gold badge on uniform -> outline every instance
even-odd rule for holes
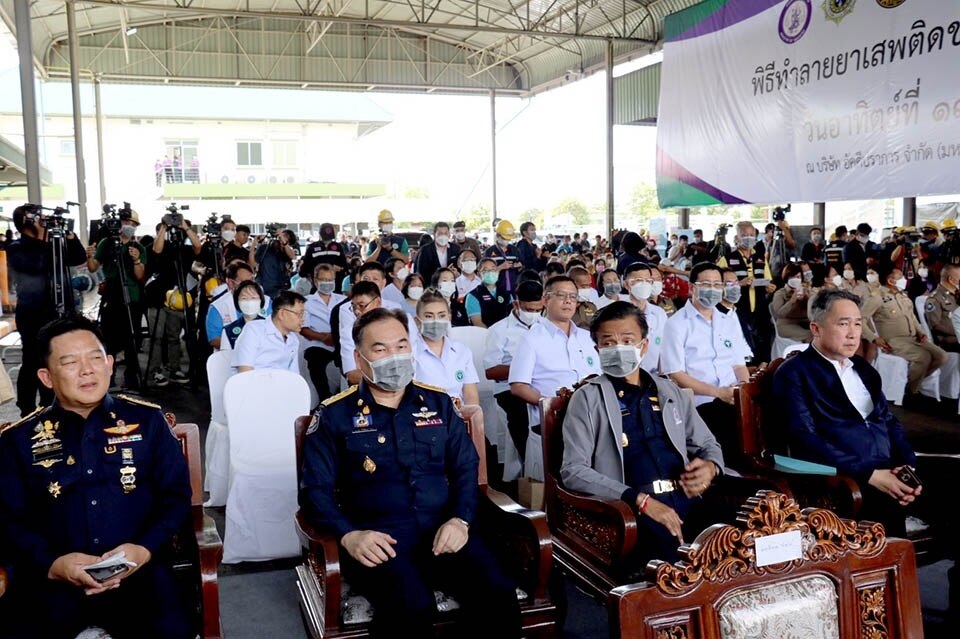
[[[109,455],[110,454],[115,454],[117,450],[116,446],[114,445],[108,445],[104,447],[104,453]]]
[[[140,424],[127,424],[122,420],[116,420],[116,426],[112,427],[104,428],[102,432],[112,435],[124,436],[139,429]]]
[[[62,443],[56,436],[60,423],[47,420],[34,427],[35,435],[31,438],[34,442],[31,446],[34,465],[38,465],[48,469],[62,460]]]
[[[622,433],[621,440],[621,444],[622,448],[624,448],[628,447],[629,443],[628,437],[627,437],[626,433]]]
[[[369,456],[365,456],[363,464],[363,469],[367,472],[372,474],[376,469],[376,464]]]
[[[69,465],[73,465],[76,463],[75,458],[71,455],[67,457],[66,464]]]
[[[651,403],[651,410],[655,412],[660,412],[661,408],[659,404],[659,400],[657,396],[651,396],[649,399]]]
[[[48,491],[51,496],[55,498],[59,497],[61,493],[61,487],[58,482],[54,481],[56,482],[51,482],[48,486]]]
[[[120,482],[125,493],[131,493],[136,487],[136,479],[135,474],[137,469],[133,466],[123,466],[120,470]]]
[[[121,448],[122,462],[124,464],[134,464],[133,452],[133,448]]]

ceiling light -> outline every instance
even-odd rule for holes
[[[131,27],[125,30],[126,37],[127,36],[131,36],[136,34],[138,30],[136,27]]]

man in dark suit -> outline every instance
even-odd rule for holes
[[[451,243],[450,228],[446,222],[438,222],[434,225],[433,234],[433,242],[425,246],[421,245],[416,258],[414,272],[419,273],[423,276],[425,282],[430,286],[434,273],[439,269],[456,264],[461,248],[455,243]]]

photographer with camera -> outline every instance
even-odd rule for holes
[[[245,225],[239,225],[227,214],[223,214],[220,226],[220,236],[223,241],[223,262],[225,266],[238,259],[243,260],[252,268],[256,268],[255,250],[257,242],[250,240],[250,228]]]
[[[125,202],[122,210],[108,204],[104,208],[103,226],[109,235],[93,246],[87,246],[87,267],[92,274],[103,267],[104,281],[101,288],[100,322],[107,340],[108,352],[112,355],[124,351],[124,386],[126,390],[140,390],[140,367],[138,358],[140,330],[143,312],[142,299],[142,285],[146,278],[147,255],[143,246],[134,239],[140,222],[138,213]]]
[[[391,257],[399,258],[406,262],[410,262],[408,242],[401,236],[393,234],[394,216],[389,210],[383,209],[378,215],[378,225],[380,233],[378,238],[372,238],[367,246],[365,262],[377,262],[384,266]]]
[[[168,385],[168,380],[178,384],[189,384],[189,377],[181,371],[180,330],[192,331],[194,327],[185,325],[185,317],[192,317],[195,309],[195,298],[187,288],[185,277],[193,261],[202,251],[200,239],[174,203],[157,226],[150,264],[150,278],[144,289],[151,343],[147,374],[154,373],[150,381],[155,386],[162,387]],[[167,370],[169,375],[165,374],[162,362],[164,349],[166,353]],[[189,332],[186,336],[188,345],[194,343]]]
[[[267,224],[268,238],[256,248],[255,256],[257,267],[256,281],[261,284],[267,297],[273,298],[281,291],[289,288],[291,266],[295,258],[298,245],[296,234],[288,229],[281,229],[281,225],[275,223]]]
[[[13,222],[21,237],[6,246],[7,260],[17,292],[15,319],[22,346],[22,362],[17,381],[17,404],[23,417],[35,409],[38,386],[42,405],[49,405],[53,398],[53,392],[40,385],[36,374],[41,356],[37,349],[37,337],[40,327],[58,316],[51,285],[55,268],[48,238],[48,225],[61,224],[64,218],[44,217],[40,208],[29,203],[14,209]],[[79,266],[86,260],[85,248],[74,233],[66,231],[65,257],[66,267]],[[66,314],[75,314],[73,290],[65,292]],[[68,273],[62,273],[60,281],[67,284],[70,280]]]

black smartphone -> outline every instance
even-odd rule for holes
[[[911,488],[916,488],[921,486],[921,482],[915,472],[911,467],[904,465],[896,473],[898,480]]]
[[[124,563],[115,565],[92,568],[85,568],[86,572],[96,581],[99,583],[103,583],[113,577],[126,572],[130,569],[128,565]]]

